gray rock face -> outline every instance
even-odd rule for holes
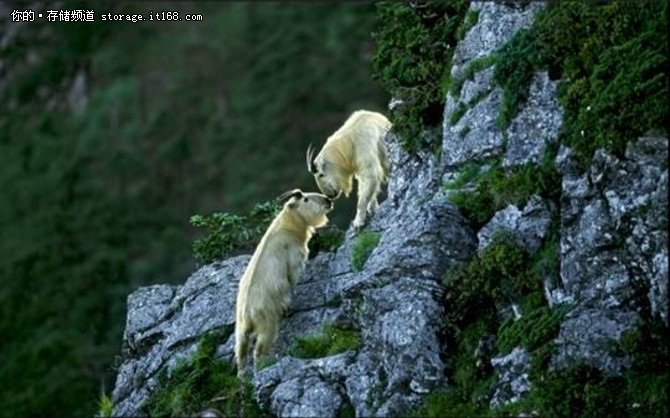
[[[525,207],[521,210],[514,205],[510,205],[501,211],[497,212],[494,216],[477,234],[478,240],[478,252],[483,251],[490,243],[494,234],[499,231],[504,231],[512,235],[521,248],[531,255],[535,253],[548,232],[554,210],[552,202],[545,201],[540,197],[535,195],[530,198]]]
[[[558,104],[556,91],[558,83],[549,79],[547,71],[535,74],[529,88],[529,98],[521,111],[512,121],[507,131],[508,142],[502,166],[521,165],[530,162],[539,163],[546,144],[555,141],[562,123],[563,113],[562,109]]]
[[[499,155],[504,156],[502,166],[520,165],[530,162],[538,162],[547,143],[555,140],[562,121],[562,111],[556,100],[556,82],[549,80],[547,72],[535,73],[529,88],[529,98],[527,102],[505,131],[499,127],[497,121],[502,101],[502,91],[493,81],[494,68],[487,68],[472,75],[465,81],[458,96],[453,96],[451,92],[447,93],[443,124],[443,162],[448,167],[456,167],[474,161],[481,162]],[[508,6],[497,2],[472,2],[469,9],[479,11],[479,22],[469,31],[455,49],[451,74],[452,80],[461,80],[468,74],[468,67],[473,61],[490,55],[507,43],[518,30],[531,25],[534,16],[544,5],[540,2],[534,2],[525,7]],[[453,115],[465,112],[456,122]]]
[[[381,232],[380,242],[360,272],[352,272],[350,265],[350,249],[355,238],[349,233],[342,247],[330,257],[329,266],[317,273],[325,278],[326,286],[336,290],[341,307],[333,310],[332,322],[349,324],[361,332],[362,346],[358,352],[317,360],[292,360],[290,373],[277,372],[286,368],[286,359],[256,374],[254,382],[261,403],[278,415],[297,416],[313,415],[331,416],[346,402],[352,405],[357,416],[381,416],[402,414],[419,401],[420,396],[438,387],[444,376],[444,364],[440,357],[443,348],[438,337],[442,316],[440,279],[444,273],[469,257],[474,252],[474,237],[454,208],[443,199],[434,197],[435,163],[432,156],[411,157],[403,153],[395,140],[389,139],[389,145],[393,174],[388,190],[388,198],[380,206],[368,229]],[[326,402],[314,393],[328,393],[331,400]],[[296,309],[301,309],[296,296]],[[300,398],[299,406],[294,402]]]
[[[282,323],[278,340],[271,354],[280,361],[255,374],[253,381],[259,402],[271,413],[280,416],[335,416],[345,403],[352,406],[357,416],[380,416],[406,414],[425,394],[440,386],[444,378],[443,347],[439,336],[443,322],[441,277],[458,264],[470,258],[475,249],[474,235],[456,209],[435,191],[440,176],[435,159],[431,154],[411,156],[404,153],[395,139],[388,139],[393,172],[388,189],[388,196],[367,228],[380,233],[380,242],[360,272],[351,271],[350,254],[355,238],[351,230],[337,253],[323,253],[309,261],[294,294],[292,309]],[[114,393],[115,415],[139,415],[142,404],[155,385],[156,373],[179,355],[188,355],[194,348],[199,336],[210,330],[221,330],[228,339],[216,352],[223,358],[232,359],[235,299],[238,280],[249,258],[242,256],[225,262],[204,267],[193,275],[183,287],[157,286],[139,289],[129,297],[128,321],[124,341],[126,359],[121,368]],[[319,359],[306,360],[287,357],[285,352],[296,337],[319,334],[326,322],[359,330],[362,344],[359,350]]]
[[[517,7],[496,2],[471,2],[469,10],[479,12],[478,22],[470,29],[459,43],[454,52],[452,68],[452,78],[459,76],[469,61],[489,55],[507,43],[518,30],[531,24],[534,14],[544,6],[540,3],[534,2],[525,7]]]
[[[531,383],[529,379],[529,374],[531,367],[531,356],[525,349],[518,347],[507,355],[492,358],[491,363],[495,370],[499,378],[494,389],[494,393],[490,401],[490,406],[494,408],[518,401],[522,395],[530,391],[531,387]]]
[[[471,80],[465,80],[459,97],[454,97],[451,92],[447,94],[444,114],[442,160],[447,167],[457,166],[470,161],[480,161],[502,153],[503,133],[496,123],[502,98],[502,91],[493,84],[493,69],[489,68],[474,75]],[[520,9],[493,2],[471,2],[469,10],[479,12],[478,22],[467,32],[454,51],[452,62],[451,79],[456,81],[462,79],[468,66],[473,60],[490,55],[504,45],[519,29],[531,25],[534,14],[543,6],[536,3]],[[458,122],[452,126],[452,114],[462,107],[468,109]]]
[[[597,306],[642,309],[645,304],[667,321],[667,196],[667,138],[641,138],[629,145],[624,161],[602,151],[596,151],[590,171],[580,176],[569,172],[563,176],[561,210],[561,276],[566,300]],[[561,156],[559,168],[563,170],[571,165],[565,151]]]
[[[194,273],[183,286],[156,285],[139,289],[128,296],[128,311],[122,351],[125,359],[118,372],[115,388],[112,394],[114,402],[113,416],[135,416],[143,414],[141,407],[156,383],[156,374],[164,366],[174,364],[177,359],[187,356],[193,351],[200,336],[213,331],[220,332],[229,339],[229,356],[232,356],[232,345],[234,325],[234,312],[237,282],[249,260],[249,256],[240,256],[226,261],[205,266]]]
[[[579,306],[562,325],[557,341],[558,353],[553,360],[554,367],[562,367],[576,360],[584,360],[608,372],[619,373],[629,360],[617,357],[613,346],[623,331],[635,328],[641,313],[648,312],[660,316],[667,324],[667,138],[645,138],[629,144],[624,160],[599,150],[595,153],[590,171],[582,175],[576,173],[569,151],[565,149],[558,153],[557,164],[563,175],[563,194],[561,204],[561,235],[560,248],[562,289],[551,293],[554,303],[570,302]]]
[[[475,104],[465,103],[454,97],[448,92],[443,127],[444,137],[442,150],[444,164],[450,167],[456,167],[472,161],[482,161],[501,154],[503,146],[503,134],[496,122],[502,100],[502,90],[490,84],[491,93]],[[451,125],[452,114],[457,111],[458,106],[470,107],[455,125]]]
[[[635,311],[609,310],[594,308],[577,308],[568,315],[566,319],[561,325],[561,330],[555,341],[557,354],[552,357],[550,367],[560,369],[582,361],[594,366],[609,374],[619,374],[625,368],[630,366],[630,358],[617,356],[615,345],[620,339],[622,332],[635,328],[640,317]]]

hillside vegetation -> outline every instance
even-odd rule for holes
[[[370,38],[375,19],[373,5],[180,2],[107,2],[66,2],[57,9],[95,9],[96,23],[34,21],[17,28],[16,35],[0,52],[4,75],[0,85],[0,277],[0,333],[6,337],[0,348],[0,405],[4,415],[91,416],[102,391],[111,391],[125,318],[126,295],[138,286],[162,282],[180,283],[195,266],[190,243],[202,233],[188,225],[192,214],[208,215],[215,211],[242,213],[292,187],[313,188],[313,181],[304,167],[303,153],[309,142],[320,143],[356,108],[383,109],[388,97],[370,80],[372,45]],[[142,12],[168,10],[203,14],[202,22],[100,22],[99,14],[109,11]],[[77,76],[85,79],[84,95],[70,95]],[[5,29],[13,22],[2,21]]]

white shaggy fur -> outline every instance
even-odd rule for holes
[[[333,204],[331,199],[319,193],[304,193],[298,189],[283,194],[281,198],[289,198],[282,210],[272,222],[256,249],[239,283],[236,308],[235,348],[238,376],[242,376],[246,367],[248,347],[252,335],[256,333],[256,339],[253,356],[255,366],[260,355],[266,355],[276,340],[280,319],[289,306],[291,298],[291,291],[302,271],[308,255],[308,243],[316,228],[326,225],[328,221],[326,214],[332,210]]]
[[[357,231],[365,224],[367,214],[374,212],[378,205],[377,198],[382,184],[387,181],[389,170],[389,164],[386,146],[384,139],[392,125],[384,115],[370,111],[360,110],[353,113],[337,131],[329,137],[318,155],[313,160],[311,146],[307,152],[307,162],[308,168],[313,175],[319,188],[325,195],[334,198],[342,192],[348,197],[352,188],[352,178],[356,178],[358,185],[358,195],[357,210],[353,225]]]

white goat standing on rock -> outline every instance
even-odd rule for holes
[[[355,176],[358,183],[358,195],[357,210],[353,225],[355,230],[359,230],[364,226],[367,214],[373,213],[378,205],[377,197],[382,184],[387,181],[390,167],[386,145],[384,138],[392,125],[384,115],[370,111],[360,110],[353,113],[337,131],[329,137],[318,155],[314,159],[311,144],[307,150],[306,159],[308,169],[314,176],[317,184],[322,193],[334,199],[342,192],[348,197],[352,189],[352,180]]]
[[[243,376],[247,361],[248,345],[253,333],[257,335],[253,354],[255,367],[259,357],[267,354],[277,338],[280,319],[289,306],[291,299],[291,291],[300,276],[309,253],[308,244],[316,228],[325,226],[328,221],[326,214],[333,209],[333,200],[324,195],[316,193],[303,193],[299,188],[283,194],[279,199],[286,201],[282,210],[271,223],[256,249],[239,283],[236,308],[235,348],[238,376]]]

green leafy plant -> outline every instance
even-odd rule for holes
[[[223,259],[239,251],[252,251],[258,243],[272,221],[282,208],[277,202],[265,202],[254,206],[249,215],[237,215],[226,213],[215,213],[207,216],[195,215],[191,217],[191,222],[194,226],[206,229],[210,233],[203,238],[196,240],[193,245],[193,249],[196,256],[201,262],[206,263]]]
[[[546,307],[540,282],[531,269],[531,259],[519,248],[513,236],[500,232],[493,235],[491,244],[467,263],[449,274],[444,280],[445,291],[443,300],[446,316],[445,346],[450,347],[447,377],[452,384],[429,398],[416,413],[422,416],[438,416],[437,412],[446,405],[456,415],[462,414],[480,416],[490,416],[494,413],[488,408],[492,388],[496,381],[496,377],[491,368],[477,363],[477,359],[473,355],[482,339],[492,335],[502,339],[505,348],[521,341],[534,347],[556,335],[557,327],[537,319],[544,318]],[[525,331],[533,325],[540,325],[531,335],[521,337],[521,330],[508,331],[509,323],[500,324],[500,311],[512,303],[522,306],[525,327],[517,326]]]
[[[352,269],[355,271],[360,271],[371,254],[378,244],[380,239],[380,234],[375,232],[366,231],[362,231],[356,238],[351,248],[351,252],[350,257]]]
[[[637,329],[625,332],[621,335],[618,346],[622,354],[630,356],[633,361],[632,367],[624,371],[622,375],[608,375],[586,362],[578,362],[561,369],[548,368],[550,359],[555,349],[552,343],[544,344],[533,352],[533,360],[530,375],[532,386],[531,392],[516,404],[504,407],[496,412],[496,416],[518,416],[519,412],[536,411],[540,416],[573,417],[607,416],[622,415],[634,417],[665,417],[668,413],[668,396],[667,389],[669,381],[667,372],[670,334],[666,325],[656,318],[646,318]]]
[[[469,324],[477,322],[483,318],[487,318],[488,330],[492,332],[497,329],[497,308],[521,299],[525,296],[537,292],[540,288],[540,283],[528,270],[528,257],[522,250],[518,248],[515,241],[504,234],[495,234],[491,244],[479,255],[453,272],[444,280],[445,286],[444,305],[448,307],[447,320],[449,326],[457,330],[465,328]]]
[[[111,417],[113,410],[113,402],[111,398],[106,394],[102,393],[98,402],[98,417]]]
[[[320,358],[330,356],[352,350],[358,350],[361,344],[358,332],[354,330],[341,329],[331,324],[328,324],[323,327],[321,334],[313,336],[301,337],[296,338],[288,350],[289,355],[300,358]]]
[[[460,392],[454,389],[441,389],[427,395],[420,406],[410,416],[418,418],[423,417],[433,417],[437,418],[444,417],[454,418],[469,417],[476,417],[485,416],[486,410],[471,403],[467,398],[463,398]]]
[[[251,384],[247,381],[240,381],[236,376],[235,366],[231,363],[214,358],[218,339],[215,333],[202,338],[195,353],[189,359],[179,362],[171,371],[164,367],[159,374],[156,390],[151,394],[143,406],[143,410],[151,416],[190,416],[209,408],[216,408],[225,416],[262,416],[262,412],[254,400]]]

